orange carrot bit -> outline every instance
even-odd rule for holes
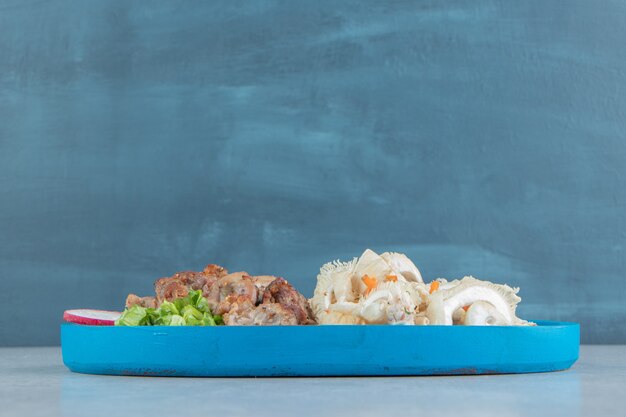
[[[367,294],[373,290],[377,285],[377,279],[374,277],[370,277],[367,275],[362,276],[362,280],[366,286],[367,287],[366,294]]]
[[[396,275],[387,275],[385,279],[385,281],[390,282],[397,282],[398,279]]]
[[[463,310],[467,311],[468,310],[470,306],[468,305],[462,307],[463,309]]]
[[[431,295],[434,291],[438,290],[440,284],[439,281],[434,281],[430,284],[429,292]]]

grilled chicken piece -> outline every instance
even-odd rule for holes
[[[228,313],[231,309],[231,304],[237,302],[241,302],[242,298],[248,298],[252,305],[256,304],[258,295],[258,291],[250,275],[245,272],[235,272],[222,277],[213,284],[207,298],[209,306],[214,314],[223,314]]]
[[[170,277],[158,279],[154,285],[156,296],[158,306],[165,301],[170,301],[178,298],[185,297],[188,293],[191,286],[189,283],[191,276],[198,274],[197,272],[188,271],[177,273]]]
[[[224,325],[252,325],[252,316],[256,307],[249,296],[233,297],[229,312],[223,314]]]
[[[150,296],[144,297],[140,297],[134,294],[128,294],[125,305],[127,309],[135,305],[138,305],[142,307],[152,308],[156,308],[156,301],[155,297]]]
[[[314,316],[307,299],[292,286],[284,278],[278,278],[268,285],[263,294],[262,301],[263,305],[271,303],[279,303],[285,308],[292,311],[296,317],[298,324],[310,324],[315,323]]]
[[[262,275],[260,276],[252,276],[252,279],[258,291],[257,304],[262,303],[263,299],[263,295],[265,290],[273,281],[277,279],[277,276],[267,275]]]
[[[224,268],[218,265],[214,264],[208,264],[204,269],[202,272],[205,275],[220,278],[228,274],[228,271]]]
[[[262,304],[255,307],[249,297],[237,297],[231,304],[231,310],[223,316],[225,325],[297,325],[298,321],[293,311],[277,303]]]
[[[256,307],[253,319],[253,325],[298,325],[298,320],[293,311],[281,304],[272,303],[270,304],[262,304]]]
[[[154,285],[156,295],[157,305],[160,305],[164,300],[170,301],[174,299],[186,296],[190,290],[202,290],[206,298],[210,292],[211,288],[216,281],[227,274],[226,270],[218,265],[210,264],[202,272],[188,271],[176,273],[172,277],[162,278],[156,281]]]

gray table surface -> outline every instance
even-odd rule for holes
[[[447,415],[458,417],[498,415],[503,416],[537,415],[566,416],[593,415],[626,416],[626,346],[582,346],[580,360],[568,371],[541,374],[427,377],[302,378],[229,378],[180,378],[124,377],[85,375],[70,372],[62,365],[60,348],[0,348],[0,416],[108,416],[131,415],[176,416],[341,416],[364,415],[368,416]]]

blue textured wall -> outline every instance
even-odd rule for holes
[[[57,344],[61,311],[71,307],[120,308],[127,292],[150,293],[153,279],[213,262],[258,274],[282,274],[310,296],[318,267],[327,260],[358,255],[363,248],[406,251],[429,279],[467,274],[522,287],[521,315],[532,318],[581,321],[584,342],[626,342],[623,275],[626,270],[626,2],[553,1],[401,2],[202,2],[52,1],[0,0],[0,345]]]

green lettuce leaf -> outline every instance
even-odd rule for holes
[[[151,317],[148,312],[148,309],[140,306],[135,305],[128,309],[124,311],[120,318],[116,320],[115,324],[121,326],[132,326],[151,325]]]
[[[125,310],[115,324],[121,326],[145,326],[154,325],[177,326],[208,326],[223,325],[223,318],[218,315],[212,316],[207,300],[203,297],[201,289],[196,291],[190,291],[187,296],[171,301],[164,301],[158,309],[135,306]]]

